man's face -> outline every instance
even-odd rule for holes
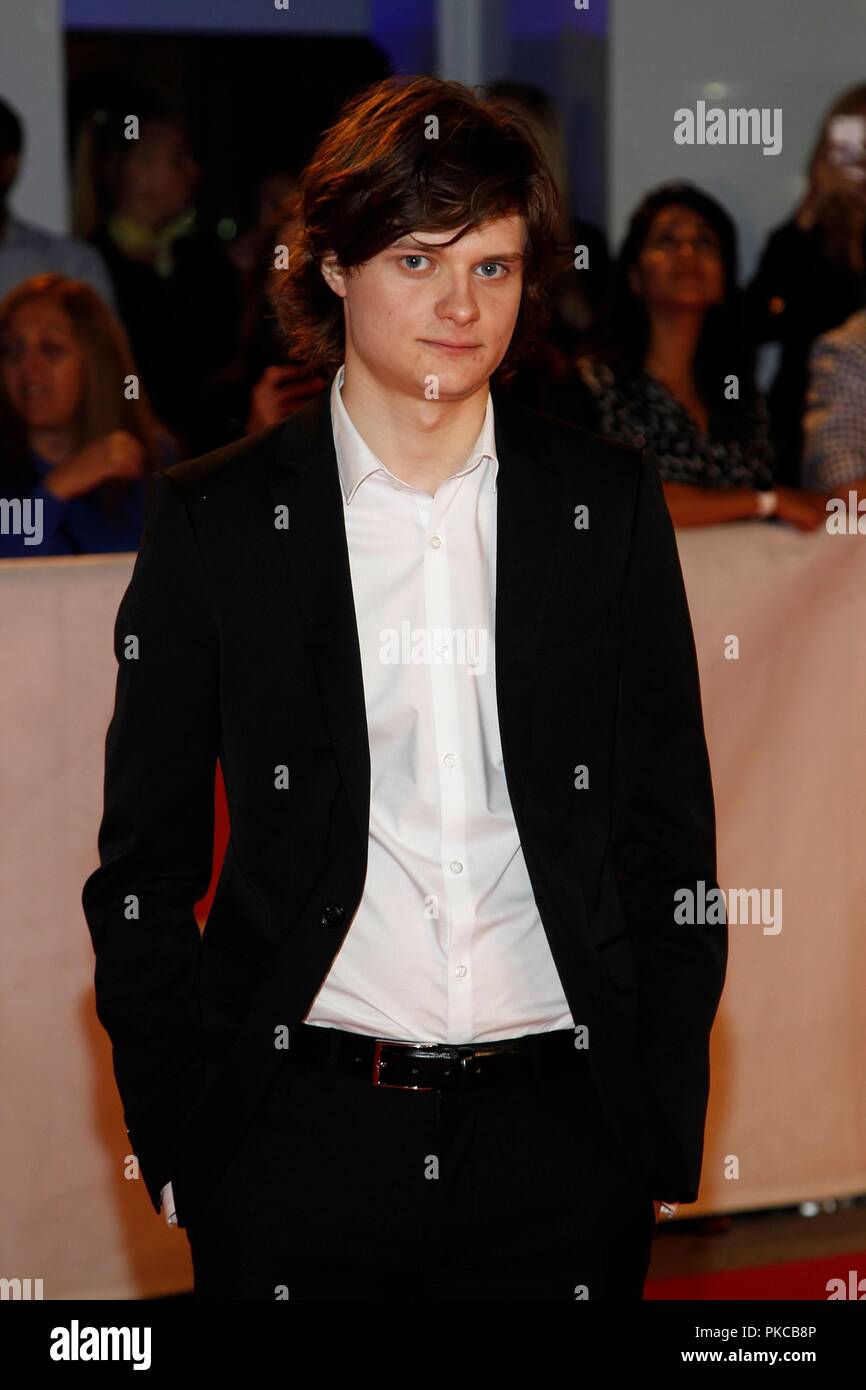
[[[329,258],[321,270],[332,289],[344,299],[347,365],[358,358],[369,377],[390,393],[447,400],[465,398],[483,386],[504,357],[517,319],[523,283],[524,219],[516,215],[490,221],[467,233],[451,246],[443,246],[455,233],[417,231],[402,238],[347,275]]]
[[[136,147],[129,155],[124,171],[125,187],[146,203],[156,225],[164,225],[192,205],[201,177],[201,169],[194,156],[186,133],[175,125],[158,123],[146,129]]]

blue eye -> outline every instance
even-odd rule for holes
[[[414,272],[425,269],[430,263],[428,257],[419,253],[407,253],[400,258],[400,264],[409,270]],[[476,269],[482,271],[493,270],[494,274],[482,274],[480,278],[491,279],[504,278],[509,272],[508,268],[501,262],[482,262]],[[420,261],[427,264],[419,266]]]

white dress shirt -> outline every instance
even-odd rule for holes
[[[434,497],[396,477],[372,452],[348,416],[342,396],[343,366],[331,386],[331,416],[340,479],[361,656],[371,763],[371,800],[367,876],[360,907],[304,1022],[394,1039],[469,1044],[574,1026],[533,894],[508,796],[497,716],[494,640],[497,472],[493,406],[489,391],[484,423],[466,464],[439,485]]]

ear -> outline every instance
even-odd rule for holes
[[[0,157],[0,190],[7,191],[14,183],[18,177],[20,162],[20,157],[18,153],[9,152]]]
[[[642,294],[642,286],[640,274],[636,265],[633,265],[627,273],[627,282],[630,290],[636,297],[640,298]]]
[[[346,298],[345,274],[334,253],[330,253],[320,261],[320,272],[331,290],[341,298]]]

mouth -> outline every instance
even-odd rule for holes
[[[419,340],[425,344],[448,354],[459,355],[476,351],[481,345],[477,343],[463,344],[459,344],[451,342],[438,340]]]

